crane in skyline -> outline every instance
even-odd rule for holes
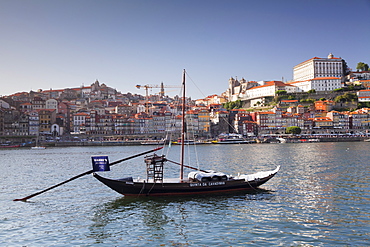
[[[164,85],[162,81],[160,85],[153,85],[149,84],[143,85],[136,85],[136,88],[141,89],[139,88],[144,88],[146,91],[146,96],[148,99],[148,89],[151,88],[160,88],[160,93],[158,94],[162,97],[164,97],[165,92],[164,88],[181,88],[181,86],[168,85]]]
[[[160,92],[159,94],[161,98],[163,98],[165,93],[164,88],[181,88],[181,86],[167,85],[165,86],[162,81],[160,85],[153,85],[149,84],[143,85],[136,85],[136,88],[141,89],[139,88],[144,88],[146,91],[146,97],[145,110],[148,115],[148,99],[149,101],[148,90],[150,88],[160,88]]]

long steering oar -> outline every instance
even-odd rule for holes
[[[48,191],[64,184],[74,180],[80,177],[90,174],[94,172],[94,170],[90,170],[75,176],[67,180],[48,188],[38,192],[25,197],[20,199],[15,199],[12,201],[25,201],[33,197]],[[111,166],[120,163],[124,161],[138,157],[149,153],[154,152],[163,148],[164,147],[160,147],[158,148],[141,153],[125,158],[111,163],[108,165]]]

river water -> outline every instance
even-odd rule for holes
[[[91,155],[108,155],[111,162],[151,149],[147,146],[95,147],[78,147],[50,148],[43,150],[18,149],[0,150],[1,165],[0,182],[0,246],[368,246],[370,242],[370,162],[369,142],[344,142],[338,143],[266,144],[224,145],[201,145],[196,147],[197,156],[187,159],[193,167],[199,164],[202,169],[212,169],[230,174],[247,173],[273,169],[281,164],[281,171],[260,190],[252,193],[236,193],[228,195],[146,198],[126,198],[109,189],[90,175],[84,176],[33,198],[26,202],[13,201],[49,187],[91,169]],[[111,167],[111,171],[101,175],[109,177],[146,176],[142,156]],[[179,167],[169,164],[164,175],[177,175]],[[178,160],[178,155],[168,155],[169,159]],[[179,151],[178,145],[171,150]]]

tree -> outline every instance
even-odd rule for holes
[[[286,133],[289,134],[300,134],[301,132],[301,128],[297,126],[291,126],[286,128]]]
[[[227,109],[228,110],[243,108],[242,107],[243,104],[241,100],[238,100],[229,102],[223,104],[223,107]]]
[[[287,91],[285,90],[279,90],[274,93],[277,95],[283,95],[287,94]]]
[[[312,90],[308,90],[308,92],[309,94],[316,93],[316,90],[314,89],[310,89]]]
[[[308,98],[306,99],[301,99],[300,102],[303,103],[309,103],[313,104],[315,101],[315,99]]]
[[[369,67],[369,65],[365,63],[361,62],[360,61],[357,65],[356,69],[362,71],[368,71]]]
[[[356,101],[358,97],[357,96],[356,94],[350,93],[346,92],[348,93],[346,93],[342,95],[337,96],[334,100],[336,102],[340,102],[344,103],[347,102],[351,102]]]

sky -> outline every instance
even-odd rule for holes
[[[196,100],[214,94],[219,95],[227,90],[230,77],[252,81],[293,80],[293,66],[314,57],[327,57],[329,53],[344,58],[349,67],[355,70],[358,62],[370,63],[370,0],[266,0],[262,1],[246,0],[91,0],[0,0],[0,95],[8,95],[18,92],[70,88],[92,85],[96,80],[123,93],[145,94],[145,89],[137,89],[135,85],[159,85],[180,86],[182,79],[183,68],[187,73],[187,95]],[[165,89],[170,96],[180,93],[178,89],[169,87]],[[151,88],[149,94],[159,93],[159,88]]]

